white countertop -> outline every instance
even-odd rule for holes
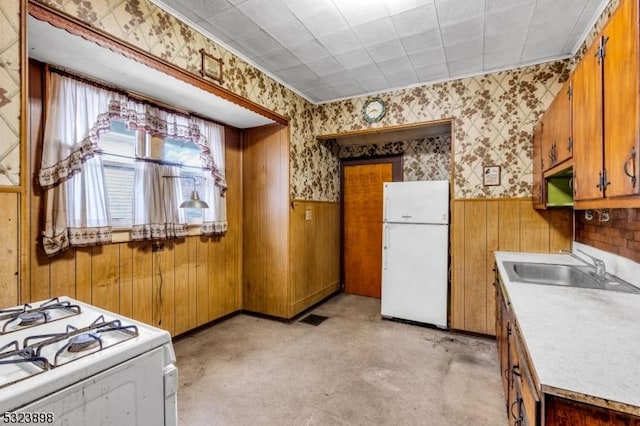
[[[567,395],[575,393],[585,395],[584,400],[607,406],[611,402],[626,405],[625,411],[640,415],[640,295],[603,290],[510,282],[501,262],[505,261],[518,261],[540,263],[579,264],[581,263],[567,254],[541,254],[510,252],[495,252],[495,258],[513,311],[542,389],[558,394],[567,391]]]

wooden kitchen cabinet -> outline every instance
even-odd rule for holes
[[[597,406],[580,401],[548,393],[544,391],[537,378],[534,364],[526,351],[526,342],[519,329],[516,314],[511,309],[508,297],[501,282],[500,275],[496,272],[496,337],[506,404],[506,410],[509,424],[515,426],[571,426],[575,425],[592,426],[640,426],[640,417],[613,409]]]
[[[638,164],[638,127],[640,123],[638,103],[639,99],[639,74],[638,58],[640,53],[638,47],[639,28],[638,17],[638,0],[624,0],[603,31],[605,45],[603,65],[604,107],[604,169],[607,179],[605,191],[605,197],[615,197],[638,194],[639,184],[637,180]]]
[[[571,80],[567,80],[547,111],[542,118],[544,129],[542,136],[542,147],[541,158],[543,171],[550,171],[552,173],[559,168],[563,169],[571,166],[566,162],[571,159],[573,154],[572,127],[572,84]]]
[[[575,201],[602,198],[602,192],[599,185],[603,160],[602,95],[602,70],[601,61],[598,55],[600,48],[600,41],[592,45],[576,68],[573,77],[573,101],[574,108],[573,125],[573,137],[574,141],[573,156],[573,162],[574,180],[573,184]]]
[[[638,106],[639,74],[638,59],[640,52],[638,46],[639,29],[638,18],[638,0],[623,0],[599,36],[578,65],[573,76],[574,112],[574,198],[577,208],[620,207],[640,207],[640,197],[630,197],[638,194],[639,185],[637,181],[638,163],[638,132],[640,110]]]

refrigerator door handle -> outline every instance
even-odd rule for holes
[[[383,254],[382,252],[383,260],[383,270],[387,270],[387,251],[389,243],[388,232],[388,225],[384,227],[385,233],[383,239]]]

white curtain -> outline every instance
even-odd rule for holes
[[[108,205],[101,159],[93,154],[99,153],[98,142],[99,133],[109,129],[109,102],[114,99],[123,99],[122,95],[75,80],[52,72],[46,107],[47,112],[44,135],[41,169],[39,173],[39,181],[44,190],[46,218],[43,234],[43,245],[47,255],[53,255],[72,245],[92,245],[111,242],[111,229],[107,205]]]
[[[175,238],[184,237],[188,234],[183,210],[178,207],[182,199],[182,190],[180,179],[166,178],[164,176],[180,176],[180,171],[178,167],[158,164],[150,161],[141,160],[136,162],[134,176],[133,221],[131,235],[131,240]]]
[[[202,186],[202,197],[209,205],[209,209],[204,209],[203,223],[201,233],[218,235],[226,233],[228,225],[226,211],[226,200],[225,193],[227,188],[225,176],[225,150],[224,127],[220,125],[204,120],[195,117],[193,121],[199,129],[201,137],[199,141],[202,151],[202,158],[205,166],[210,172],[204,174],[204,181]]]

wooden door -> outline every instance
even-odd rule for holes
[[[343,208],[344,280],[344,288],[347,293],[379,298],[381,294],[382,229],[383,183],[393,181],[393,165],[390,161],[381,163],[348,165],[343,165],[343,196],[344,204]]]
[[[604,101],[605,168],[609,184],[605,190],[605,196],[610,197],[634,194],[638,193],[639,183],[637,178],[638,170],[638,100],[638,71],[638,12],[637,1],[625,0],[620,6],[602,33],[608,40],[605,46],[605,55],[603,67]]]
[[[573,124],[574,144],[573,151],[574,173],[574,200],[590,200],[602,198],[603,194],[599,185],[600,174],[603,166],[603,138],[601,60],[596,56],[600,45],[600,38],[593,44],[575,70],[573,77]]]

